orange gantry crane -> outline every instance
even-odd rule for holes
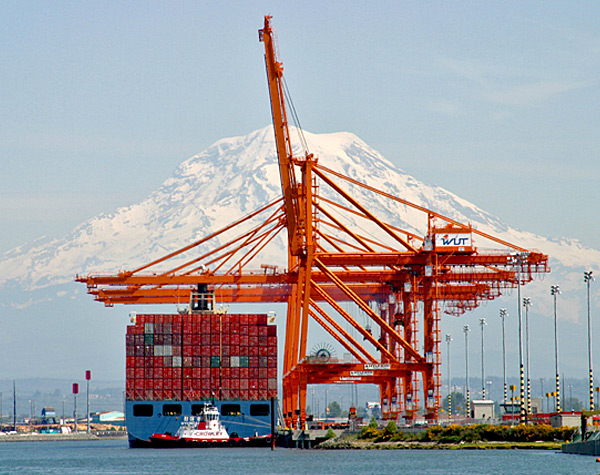
[[[77,281],[86,283],[90,294],[106,305],[122,304],[189,303],[188,312],[216,312],[218,303],[287,302],[283,367],[283,413],[287,427],[304,426],[308,384],[375,384],[379,387],[383,418],[403,418],[410,423],[421,410],[429,421],[438,418],[440,407],[440,313],[459,315],[501,295],[503,290],[530,282],[536,273],[549,272],[547,256],[498,239],[474,228],[353,179],[320,164],[306,149],[302,155],[294,153],[287,116],[282,63],[277,59],[275,34],[268,15],[259,36],[264,46],[274,131],[282,188],[282,197],[200,240],[134,270],[111,275],[77,276]],[[407,211],[417,219],[420,215],[422,233],[402,229],[378,216],[367,203],[385,203],[390,209]],[[348,352],[343,360],[307,352],[312,327],[318,327]],[[277,236],[287,233],[287,266],[260,263],[265,249],[277,245]],[[475,247],[475,240],[487,243],[489,247]]]

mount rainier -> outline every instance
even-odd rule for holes
[[[111,369],[105,379],[115,379],[115,366],[123,361],[122,338],[124,319],[107,324],[107,315],[126,314],[129,309],[105,309],[86,295],[84,286],[72,282],[76,274],[103,273],[135,268],[195,241],[279,197],[281,192],[273,132],[271,125],[246,135],[219,140],[202,152],[184,161],[162,185],[141,202],[85,221],[63,238],[42,238],[15,248],[0,256],[0,284],[2,321],[10,323],[10,330],[0,336],[0,356],[5,357],[25,351],[26,334],[41,351],[53,352],[39,325],[52,327],[52,334],[81,340],[71,351],[74,356],[80,347],[86,347],[90,365],[107,352],[101,342],[110,340],[110,351],[117,352],[109,358]],[[600,251],[582,246],[578,241],[566,238],[548,238],[514,228],[456,195],[439,187],[423,183],[403,172],[352,133],[315,134],[303,132],[310,150],[324,166],[386,192],[464,223],[471,223],[474,228],[525,248],[537,249],[549,255],[552,272],[544,282],[537,281],[525,287],[535,303],[534,310],[548,325],[552,307],[548,289],[551,283],[559,283],[564,294],[561,298],[562,320],[570,322],[574,338],[584,318],[582,272],[590,269],[600,276]],[[413,210],[402,205],[390,207],[389,201],[375,197],[367,203],[357,198],[385,221],[422,236],[426,229],[426,221]],[[268,256],[271,261],[285,262],[285,240],[280,236],[277,251]],[[456,328],[463,320],[447,316],[450,320],[446,329]],[[84,341],[83,335],[96,331],[99,341]],[[514,297],[507,296],[502,306],[513,305]],[[81,313],[100,317],[82,319]],[[592,308],[598,312],[597,297]]]

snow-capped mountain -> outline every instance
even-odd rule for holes
[[[220,140],[199,154],[183,162],[162,186],[141,203],[119,209],[112,214],[101,214],[79,225],[68,235],[60,239],[41,239],[16,248],[4,254],[0,261],[0,286],[12,280],[28,290],[69,282],[77,274],[134,268],[190,243],[271,201],[280,195],[280,182],[272,130],[270,126],[247,135]],[[387,192],[465,223],[472,223],[475,228],[527,248],[540,249],[561,265],[575,268],[600,262],[600,251],[585,248],[572,239],[550,240],[530,233],[517,231],[474,205],[439,187],[427,185],[404,173],[357,137],[351,133],[315,134],[304,132],[310,151],[318,157],[320,164]],[[401,205],[390,209],[390,201],[369,197],[369,205],[388,221],[421,236],[424,232],[423,215]]]
[[[0,256],[0,292],[3,296],[3,315],[33,306],[46,313],[54,301],[62,300],[52,312],[64,312],[64,298],[88,299],[81,284],[73,284],[74,275],[133,269],[193,242],[270,202],[280,196],[280,181],[272,127],[268,126],[244,136],[223,139],[182,163],[162,186],[140,203],[118,209],[113,213],[99,215],[79,225],[67,236],[57,239],[42,238],[13,249]],[[549,255],[552,274],[543,282],[535,282],[526,288],[536,303],[535,311],[549,316],[552,304],[547,292],[550,284],[560,282],[562,290],[581,289],[582,271],[591,270],[600,276],[600,251],[584,247],[576,241],[565,238],[551,239],[515,229],[471,203],[439,187],[428,185],[406,174],[352,133],[314,134],[303,132],[309,149],[319,159],[319,164],[386,192],[464,223],[471,223],[474,228],[525,248],[537,249]],[[399,203],[390,205],[390,201],[382,197],[363,194],[365,190],[357,189],[354,196],[383,220],[423,237],[427,224],[422,213]],[[574,322],[581,321],[585,302],[579,294],[571,296],[564,292],[564,307],[570,309],[560,317]],[[285,237],[281,237],[270,259],[284,261]],[[0,337],[0,344],[8,340],[6,334]],[[70,322],[77,317],[68,316]]]

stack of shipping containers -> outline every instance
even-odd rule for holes
[[[152,401],[169,400],[192,401],[215,399],[220,400],[266,400],[277,396],[277,345],[276,326],[268,323],[267,315],[258,314],[175,314],[171,315],[137,315],[135,323],[127,327],[126,344],[126,399],[130,401]]]

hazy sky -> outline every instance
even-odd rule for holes
[[[139,201],[161,184],[179,163],[222,138],[245,134],[271,123],[262,46],[257,40],[264,14],[273,14],[287,80],[302,126],[310,132],[352,131],[405,171],[426,182],[440,185],[471,201],[515,227],[551,237],[575,237],[591,247],[600,247],[597,201],[600,166],[598,158],[600,121],[600,4],[596,2],[513,2],[303,1],[287,2],[107,1],[1,1],[0,6],[1,65],[0,150],[0,252],[45,234],[60,238],[85,219]]]

